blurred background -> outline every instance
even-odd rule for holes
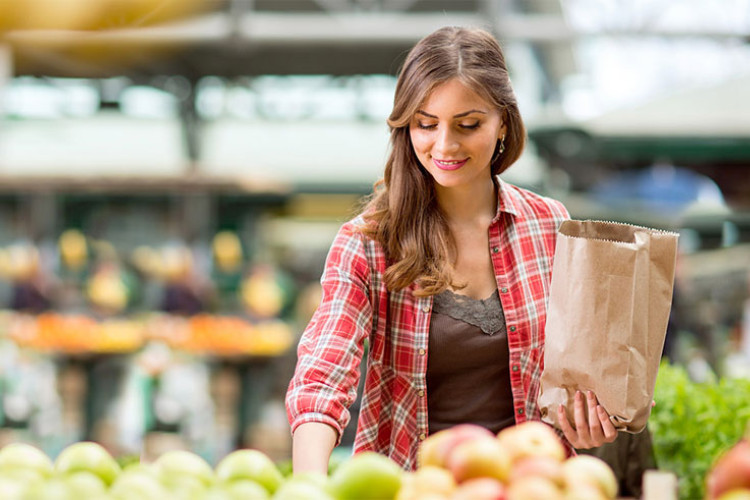
[[[0,444],[20,439],[35,442],[53,455],[72,441],[95,438],[116,454],[152,456],[168,448],[188,448],[213,461],[239,446],[257,447],[279,461],[291,454],[283,397],[295,363],[294,345],[318,301],[318,282],[328,247],[340,224],[352,216],[381,174],[388,148],[387,126],[397,71],[408,49],[423,36],[443,25],[483,26],[501,40],[530,138],[524,157],[503,176],[508,181],[564,201],[573,217],[613,220],[681,232],[674,305],[664,355],[685,366],[696,381],[718,376],[749,376],[750,351],[750,0],[701,1],[635,0],[0,0]]]

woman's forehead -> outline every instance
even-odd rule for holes
[[[461,113],[473,109],[489,113],[495,108],[484,98],[460,80],[455,78],[445,82],[439,83],[428,92],[418,110],[427,112],[431,114],[446,113]]]

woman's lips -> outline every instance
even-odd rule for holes
[[[436,166],[442,170],[455,170],[461,168],[469,159],[457,160],[439,160],[433,157],[433,162]]]

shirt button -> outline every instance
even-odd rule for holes
[[[516,327],[514,326],[510,326],[509,330],[512,332],[515,332],[516,331]]]
[[[512,367],[512,371],[514,372],[518,372],[519,370],[519,366],[517,365],[513,365]]]
[[[502,287],[500,291],[502,292],[500,293],[506,293],[508,292],[508,288],[506,287]]]
[[[419,390],[418,393],[419,396],[422,397],[425,395],[425,391],[423,390]]]
[[[418,351],[419,355],[424,355],[426,352],[426,350],[422,348],[421,347]]]
[[[419,436],[419,440],[422,441],[424,441],[426,439],[426,435],[425,433],[421,433]]]
[[[430,311],[430,306],[428,305],[426,305],[422,307],[423,312],[427,313],[428,312]]]
[[[520,415],[524,414],[524,410],[523,408],[519,408],[518,410],[518,414]]]
[[[494,253],[498,253],[500,251],[499,247],[496,246],[492,248],[492,252]]]

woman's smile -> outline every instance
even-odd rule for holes
[[[442,170],[446,170],[448,171],[452,170],[456,170],[462,167],[468,161],[468,157],[462,160],[454,160],[438,159],[433,157],[432,159],[435,165]]]

